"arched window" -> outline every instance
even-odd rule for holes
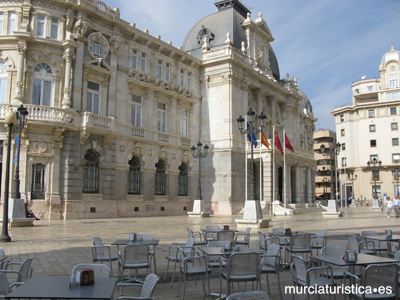
[[[84,183],[83,188],[83,192],[86,193],[98,193],[99,170],[99,164],[98,155],[92,150],[88,150],[86,153],[84,158],[86,161],[84,168],[84,172],[83,179]]]
[[[31,198],[34,199],[45,199],[45,165],[40,163],[38,163],[32,165],[32,173],[31,194]]]
[[[165,172],[166,168],[165,167],[165,163],[161,160],[159,160],[156,164],[155,184],[155,194],[158,195],[165,195],[165,185],[166,179]]]
[[[33,79],[32,98],[32,104],[50,106],[51,100],[53,80],[53,72],[51,68],[48,64],[44,63],[40,63],[35,66],[34,71]]]
[[[7,65],[4,61],[0,61],[0,103],[6,103],[6,96],[7,78],[7,71],[8,67]]]
[[[139,159],[135,156],[132,156],[132,158],[129,162],[128,184],[128,194],[140,194],[140,163]]]
[[[187,166],[183,161],[182,163],[179,167],[179,173],[178,182],[179,186],[178,195],[181,196],[187,196]]]

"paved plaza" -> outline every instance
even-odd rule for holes
[[[177,281],[171,286],[163,280],[166,269],[166,261],[165,257],[168,251],[168,245],[173,242],[184,242],[187,237],[187,227],[197,231],[209,224],[222,226],[228,224],[232,230],[236,228],[235,220],[242,216],[216,216],[208,218],[191,218],[184,216],[110,219],[89,219],[58,221],[41,220],[34,222],[35,226],[27,227],[11,228],[9,232],[12,239],[12,243],[0,243],[0,247],[12,261],[19,261],[34,255],[33,265],[34,275],[69,275],[77,263],[92,263],[91,246],[91,237],[98,236],[106,242],[112,242],[117,239],[127,239],[130,233],[152,233],[155,237],[160,239],[160,244],[156,249],[157,271],[161,279],[154,292],[155,299],[176,299]],[[322,216],[322,209],[314,208],[302,211],[292,216],[268,216],[272,219],[269,227],[261,230],[268,233],[273,227],[290,228],[297,231],[305,231],[315,233],[319,229],[326,229],[328,233],[328,245],[345,245],[345,234],[358,234],[362,230],[375,230],[381,233],[386,229],[391,229],[395,232],[399,232],[400,219],[392,218],[388,219],[383,212],[371,212],[368,207],[361,207],[347,208],[342,218],[330,218]],[[192,280],[187,282],[187,290],[186,299],[204,299],[201,285],[201,281],[197,280],[197,284]],[[278,287],[276,276],[270,274],[271,299],[279,299]],[[292,285],[292,277],[288,270],[283,270],[281,274],[281,285]],[[258,250],[258,229],[252,229],[250,247]],[[219,290],[219,278],[218,274],[211,274],[211,288],[214,292]],[[124,294],[133,295],[133,291],[124,289]],[[296,295],[295,299],[307,299],[303,296]],[[284,299],[292,299],[291,295],[284,295]],[[266,291],[266,284],[263,284],[263,290]],[[114,263],[114,271],[118,265]],[[264,274],[262,281],[266,283]],[[168,275],[167,282],[172,278]],[[117,297],[120,292],[115,291]],[[233,290],[237,290],[236,284]]]

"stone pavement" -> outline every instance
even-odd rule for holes
[[[189,218],[185,216],[159,217],[108,219],[92,219],[56,221],[45,220],[35,221],[35,227],[10,228],[9,233],[13,241],[9,243],[0,243],[0,248],[2,248],[11,261],[20,261],[30,256],[35,256],[33,261],[34,275],[69,275],[77,263],[92,263],[91,247],[92,245],[91,238],[98,235],[106,242],[111,242],[117,239],[127,239],[130,233],[152,233],[155,237],[160,239],[160,244],[156,249],[157,269],[161,279],[155,290],[154,299],[176,299],[177,281],[171,286],[163,280],[166,269],[166,261],[165,256],[168,251],[168,245],[172,242],[182,242],[186,241],[188,227],[198,231],[206,225],[211,224],[222,226],[228,224],[232,230],[236,228],[235,220],[241,216],[213,216],[209,218]],[[270,228],[265,228],[261,230],[268,233],[272,227],[282,227],[300,231],[306,231],[314,233],[319,229],[326,229],[328,233],[328,245],[345,245],[345,234],[357,234],[362,230],[373,230],[383,233],[385,229],[391,229],[395,232],[399,232],[400,219],[390,218],[389,220],[383,212],[371,212],[366,206],[362,207],[347,208],[342,218],[328,218],[322,216],[322,210],[314,208],[306,210],[292,216],[271,216]],[[188,281],[186,299],[204,299],[201,285],[201,281],[197,280],[197,285],[192,281]],[[270,275],[269,279],[271,287],[271,299],[279,299],[278,286],[276,276]],[[292,277],[288,270],[283,270],[281,274],[282,289],[286,285],[292,285]],[[258,230],[251,229],[251,248],[258,249]],[[219,290],[219,277],[216,273],[211,275],[211,288],[214,292]],[[262,279],[263,285],[262,289],[266,291],[265,274]],[[129,290],[124,290],[124,295],[135,295]],[[295,299],[306,299],[306,297],[297,295]],[[291,295],[284,295],[284,299],[292,299]],[[118,265],[114,263],[114,271]],[[233,287],[237,292],[237,285]],[[252,288],[250,283],[247,288]],[[116,296],[120,295],[117,290]],[[139,270],[139,274],[144,272]],[[171,279],[169,275],[167,281]]]

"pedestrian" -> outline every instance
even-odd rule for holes
[[[394,213],[396,218],[399,218],[399,210],[400,200],[398,196],[396,195],[393,201],[393,207]]]
[[[31,208],[30,210],[28,207],[28,203],[25,203],[26,217],[29,218],[34,218],[36,220],[40,220],[40,218],[36,217]]]
[[[391,212],[393,205],[393,203],[391,199],[389,198],[391,197],[387,197],[387,199],[385,203],[385,204],[387,211],[387,218],[390,218]]]

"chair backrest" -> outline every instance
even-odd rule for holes
[[[327,231],[322,229],[321,229],[319,230],[318,230],[316,235],[315,237],[314,246],[321,246],[325,245],[325,241],[327,233]]]
[[[400,260],[400,250],[399,250],[395,252],[393,259],[396,260]],[[400,267],[400,262],[398,263],[397,263],[399,266]]]
[[[20,282],[24,282],[31,278],[32,274],[32,268],[31,264],[32,264],[33,257],[29,257],[22,262],[19,272],[20,274],[20,278],[17,280]]]
[[[94,250],[93,253],[96,256],[103,256],[105,255],[104,244],[101,238],[99,237],[93,237],[92,240],[94,248],[91,248]]]
[[[187,227],[188,233],[188,238],[194,238],[194,234],[192,229],[188,228]]]
[[[346,251],[346,249],[342,246],[326,246],[322,248],[321,249],[321,255],[337,255],[344,256]]]
[[[215,225],[207,225],[205,228],[206,231],[219,231],[221,228],[219,226]]]
[[[149,246],[145,244],[139,244],[129,245],[129,244],[125,246],[124,251],[124,264],[133,263],[149,263]]]
[[[93,237],[92,240],[94,246],[102,246],[103,244],[103,242],[101,238],[99,237]]]
[[[237,293],[229,295],[226,299],[227,300],[270,300],[269,296],[265,293],[261,291],[252,291],[254,292],[249,292]]]
[[[266,249],[266,245],[265,243],[266,237],[264,233],[259,231],[258,233],[259,235],[259,249],[264,250]]]
[[[250,235],[251,227],[250,227],[246,228],[246,229],[244,233],[244,241],[246,241],[246,242],[250,240]]]
[[[159,276],[153,273],[147,275],[145,281],[144,281],[141,293],[141,297],[152,297],[152,294],[156,284],[159,280]]]
[[[367,267],[364,272],[363,277],[363,284],[366,288],[368,286],[373,291],[379,291],[380,287],[385,287],[386,291],[388,291],[390,286],[393,295],[397,295],[398,286],[399,270],[399,266],[396,264],[375,264],[377,265],[372,264]]]
[[[217,240],[220,241],[228,241],[232,243],[234,243],[235,239],[235,232],[230,230],[222,230],[217,232]]]
[[[153,234],[142,234],[141,233],[137,234],[138,239],[139,238],[142,238],[144,240],[153,240],[154,238]]]
[[[295,234],[291,237],[290,242],[290,248],[293,249],[311,249],[311,237],[313,237],[309,234]]]
[[[279,258],[280,250],[281,250],[279,245],[275,244],[270,244],[267,248],[265,254],[261,256],[262,261],[263,263],[263,265],[273,267],[273,268],[278,267],[277,264]]]
[[[79,264],[75,266],[72,271],[72,275],[76,275],[77,271],[81,271],[86,269],[90,269],[93,270],[95,278],[98,277],[110,277],[111,270],[109,266],[104,264]]]
[[[373,236],[377,236],[379,234],[375,231],[361,231],[360,234],[361,237]]]
[[[207,247],[225,247],[226,242],[224,241],[210,241],[207,243]]]
[[[259,264],[260,260],[259,259],[258,253],[254,252],[249,252],[247,253],[234,253],[229,257],[227,271],[227,275],[230,279],[233,276],[255,276],[255,278],[258,278]]]
[[[193,248],[195,243],[195,238],[188,238],[185,243],[184,249],[190,249],[188,248]],[[188,250],[187,251],[191,251],[193,250]],[[187,250],[183,250],[185,251],[184,252],[186,251]]]
[[[358,251],[359,249],[359,240],[357,236],[353,235],[348,235],[347,238],[347,250],[353,250]]]
[[[306,284],[307,280],[307,274],[308,264],[306,260],[299,256],[292,255],[292,262],[293,260],[292,267],[292,273],[295,283],[302,282],[300,283]],[[294,271],[296,272],[293,272],[293,268],[294,266]]]
[[[0,272],[0,295],[5,296],[3,295],[7,295],[10,291],[8,279],[6,275],[6,273]]]

